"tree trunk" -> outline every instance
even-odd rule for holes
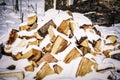
[[[16,4],[15,7],[16,5],[16,10],[19,11],[19,4],[18,0],[16,0]]]

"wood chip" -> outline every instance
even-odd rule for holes
[[[36,80],[41,80],[45,77],[52,74],[55,74],[54,70],[50,67],[48,63],[45,63],[42,67],[38,72],[36,75]]]
[[[65,58],[64,61],[65,63],[69,63],[73,60],[76,59],[76,58],[81,56],[80,52],[75,48],[73,48],[68,54]]]

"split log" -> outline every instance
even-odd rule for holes
[[[41,50],[44,50],[42,51],[46,53],[49,52],[50,54],[52,47],[53,46],[49,43],[50,44],[46,44],[48,45]]]
[[[46,35],[47,33],[48,35],[48,27],[49,29],[50,25],[56,27],[56,24],[52,21],[54,20],[51,20],[48,22],[39,29],[38,32],[40,36],[45,37]]]
[[[108,49],[108,50],[103,51],[103,53],[107,58],[111,58],[110,57],[109,53],[113,51],[112,49]]]
[[[68,44],[67,40],[66,40],[60,36],[57,36],[57,37],[53,45],[52,49],[51,54],[58,54],[56,53],[63,51],[67,46],[67,42]]]
[[[20,31],[25,30],[27,30],[31,27],[27,25],[27,22],[24,22],[20,24],[19,29]]]
[[[101,50],[101,44],[102,40],[100,39],[99,39],[95,42],[94,49],[96,52],[100,52]]]
[[[33,25],[27,30],[30,31],[36,29],[38,25],[36,21],[34,24],[33,22]]]
[[[76,58],[81,56],[81,53],[75,48],[73,48],[68,54],[65,58],[64,61],[65,63],[69,63],[73,60],[76,59]]]
[[[62,72],[63,68],[60,66],[56,64],[53,66],[55,73],[60,74]]]
[[[44,38],[40,36],[38,32],[38,31],[34,33],[34,36],[38,39],[42,40]]]
[[[78,42],[79,45],[85,47],[89,47],[88,42],[88,38],[86,37],[81,37],[81,38]]]
[[[40,41],[36,39],[34,41],[30,41],[28,42],[28,46],[33,45],[39,45]]]
[[[37,18],[36,14],[32,14],[28,16],[28,25],[31,25],[35,23],[36,21],[37,23]]]
[[[12,55],[13,59],[18,60],[22,58],[22,54],[23,53],[19,52],[15,55]]]
[[[45,63],[41,68],[36,75],[35,79],[36,77],[36,80],[41,80],[45,77],[52,74],[55,74],[54,70],[50,67],[48,63]]]
[[[24,54],[22,55],[22,59],[27,59],[31,60],[36,61],[42,56],[42,52],[40,50],[34,49],[32,49],[30,50]]]
[[[91,48],[87,47],[83,47],[85,46],[78,48],[82,51],[83,55],[88,54],[86,53],[91,53]]]
[[[68,31],[70,30],[69,27],[69,20],[63,20],[59,27],[57,29],[58,31],[68,36]]]
[[[12,31],[10,33],[9,38],[6,44],[11,45],[18,37],[18,33],[17,35],[18,30],[14,29],[12,29]]]
[[[32,56],[31,56],[27,59],[34,61],[38,61],[42,56],[42,52],[41,51],[36,49],[32,49],[32,54],[33,52]]]
[[[24,74],[21,70],[21,72],[9,72],[5,73],[4,71],[4,73],[0,73],[0,78],[5,77],[11,77],[15,76],[16,77],[20,80],[24,80]]]
[[[114,35],[108,35],[106,38],[106,39],[111,41],[112,43],[116,42],[118,37]]]
[[[55,41],[56,37],[56,36],[53,30],[54,27],[50,25],[49,29],[48,27],[48,32],[50,37],[50,41],[53,42]]]
[[[84,24],[81,28],[82,28],[86,31],[88,29],[93,29],[93,26],[92,25],[88,25]]]
[[[39,65],[43,62],[51,63],[54,62],[58,62],[58,60],[53,56],[49,53],[45,53],[45,54],[38,62],[37,60],[37,65]]]
[[[93,62],[87,58],[83,57],[80,62],[76,73],[76,77],[79,76],[83,76],[87,74],[88,73],[92,72],[91,67],[93,66],[96,71],[98,67],[98,64],[97,64]]]
[[[34,72],[34,66],[33,65],[29,65],[25,67],[26,72],[27,71]]]

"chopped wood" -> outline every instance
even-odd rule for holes
[[[30,31],[36,29],[38,25],[36,21],[35,23],[32,23],[34,24],[30,27],[29,27],[28,31]]]
[[[57,54],[57,53],[62,51],[66,48],[68,43],[67,40],[66,40],[60,36],[57,36],[57,37],[53,45],[52,49],[51,54]]]
[[[98,64],[97,64],[93,62],[87,58],[83,57],[80,62],[76,73],[76,77],[79,76],[83,76],[87,74],[88,73],[92,72],[91,67],[93,66],[95,70],[97,70]]]
[[[35,32],[34,34],[36,38],[41,40],[42,39],[44,38],[40,36],[38,32],[39,31]]]
[[[27,30],[31,27],[26,24],[25,25],[19,26],[19,30],[21,31],[23,30]]]
[[[66,35],[68,35],[68,31],[70,30],[69,27],[69,20],[63,20],[59,27],[57,29],[58,31]]]
[[[86,37],[81,37],[80,41],[79,39],[79,44],[80,46],[89,47],[88,42],[88,38]]]
[[[39,29],[38,32],[40,36],[45,37],[46,35],[47,33],[48,35],[48,29],[50,26],[51,25],[55,27],[56,27],[56,24],[52,21],[54,20],[51,20],[48,22]]]
[[[43,57],[38,61],[37,60],[37,65],[41,64],[42,62],[46,62],[50,63],[54,62],[58,62],[58,60],[53,56],[49,53],[45,53]]]
[[[38,72],[36,75],[36,80],[41,80],[45,77],[52,74],[55,74],[54,70],[50,67],[48,63],[45,63],[42,67]]]
[[[38,67],[37,63],[34,61],[30,60],[31,65],[33,65],[33,67]]]
[[[14,58],[12,59],[18,60],[22,58],[22,54],[23,53],[19,52],[17,54],[12,56]]]
[[[31,16],[29,16],[28,19],[28,25],[30,25],[34,24],[37,20],[37,16],[35,15]]]
[[[82,28],[86,31],[88,29],[93,29],[93,26],[92,25],[88,25],[84,24],[81,28]]]
[[[34,72],[34,66],[33,65],[29,65],[25,67],[25,70],[30,72]]]
[[[76,59],[76,58],[81,56],[81,53],[75,48],[73,48],[68,54],[65,58],[64,61],[65,63],[69,63],[73,60]]]
[[[28,46],[33,45],[39,45],[40,41],[36,39],[35,41],[28,42]]]
[[[48,45],[41,50],[44,50],[42,51],[46,53],[49,52],[50,54],[52,47],[53,46],[49,43],[50,44],[46,44]]]
[[[63,68],[60,66],[56,64],[53,66],[55,73],[60,74],[62,72]]]
[[[0,78],[5,77],[11,77],[15,76],[16,77],[20,80],[24,80],[24,74],[21,70],[21,72],[9,72],[5,73],[4,71],[4,73],[0,73]]]
[[[113,51],[112,49],[108,49],[108,50],[103,51],[103,53],[107,58],[111,58],[110,57],[109,53]]]
[[[85,46],[81,47],[80,48],[81,52],[82,50],[83,55],[84,55],[91,52],[91,48],[87,47],[83,47]]]
[[[56,37],[56,36],[53,30],[54,27],[50,25],[49,29],[48,27],[48,32],[50,37],[50,41],[53,42],[55,41]]]
[[[22,36],[18,38],[24,39],[24,38],[28,40],[28,39],[35,38],[35,36]]]
[[[33,54],[33,50],[32,49],[23,54],[21,58],[24,59],[26,59],[32,56]]]
[[[31,56],[27,59],[34,61],[35,61],[39,60],[42,56],[42,52],[41,51],[36,49],[32,49],[32,54],[33,52],[32,56]]]
[[[36,49],[32,49],[30,50],[24,54],[22,55],[22,59],[27,59],[31,60],[36,61],[40,58],[42,57],[42,52],[39,50]]]
[[[73,35],[75,27],[76,24],[72,21],[74,20],[70,20],[69,23],[69,27]]]
[[[108,40],[112,41],[112,43],[116,42],[118,38],[117,36],[113,35],[109,35],[105,38]]]
[[[18,36],[17,32],[19,31],[15,29],[11,29],[13,30],[10,32],[9,38],[6,44],[10,45],[16,40]]]
[[[96,52],[100,52],[101,50],[101,44],[102,40],[100,39],[98,39],[95,43],[94,49]]]

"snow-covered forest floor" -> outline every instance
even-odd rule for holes
[[[4,8],[4,6],[0,6],[0,44],[3,43],[5,43],[7,36],[8,33],[9,35],[9,31],[14,28],[17,29],[19,29],[19,25],[21,24],[20,16],[20,12],[18,11],[13,11],[12,0],[4,0],[8,3],[7,4]],[[0,58],[0,71],[4,71],[4,65],[5,67],[12,64],[16,64],[17,65],[17,69],[23,70],[24,71],[24,69],[21,69],[24,67],[29,64],[27,60],[23,60],[15,61],[10,57],[6,56],[3,56],[1,60]],[[101,33],[103,38],[104,37],[105,39],[105,36],[114,34],[117,35],[118,39],[118,42],[120,42],[120,22],[119,24],[115,24],[115,25],[110,27],[102,26],[95,25],[95,26]],[[58,75],[54,74],[56,75],[51,75],[51,77],[55,76],[57,77],[52,79],[61,80],[87,80],[89,78],[90,78],[89,80],[102,80],[107,77],[106,76],[110,74],[110,72],[107,72],[103,74],[94,72],[94,73],[91,74],[86,76],[86,77],[76,79],[75,77],[70,77],[66,76],[65,78],[59,78]],[[37,2],[37,10],[38,22],[41,21],[42,17],[44,17],[45,16],[44,11],[44,0],[30,0],[30,3],[29,4],[34,6],[34,9]],[[23,4],[22,2],[23,8],[22,6],[22,11],[24,14],[23,22],[26,22],[27,21],[27,17],[30,13],[34,13],[34,12],[33,8],[30,7],[28,12],[28,9],[27,0],[24,0]],[[36,73],[26,72],[25,75],[25,80],[32,80]],[[119,74],[115,72],[113,72],[113,73],[118,76],[116,77],[120,79],[120,74]],[[75,65],[75,61],[73,61],[70,65],[73,66],[73,68],[75,68],[74,63]],[[94,78],[91,78],[91,75],[92,77],[97,74],[98,76],[99,77],[95,76]],[[48,78],[47,76],[45,80],[48,80],[49,79],[49,75]],[[15,77],[14,79],[10,78],[12,79],[7,79],[10,80],[15,80]],[[65,73],[71,74],[69,72],[71,71],[69,71]],[[49,13],[46,15],[50,15]],[[70,67],[68,66],[67,66],[65,67]],[[77,59],[78,60],[81,58]],[[76,65],[77,64],[79,63],[76,63]],[[118,66],[119,67],[120,69],[120,66]],[[52,14],[51,16],[53,16]],[[85,23],[87,23],[86,21]],[[119,61],[118,63],[120,63]],[[39,67],[41,67],[40,65]],[[36,71],[38,71],[37,69]],[[82,22],[82,19],[81,20]]]

